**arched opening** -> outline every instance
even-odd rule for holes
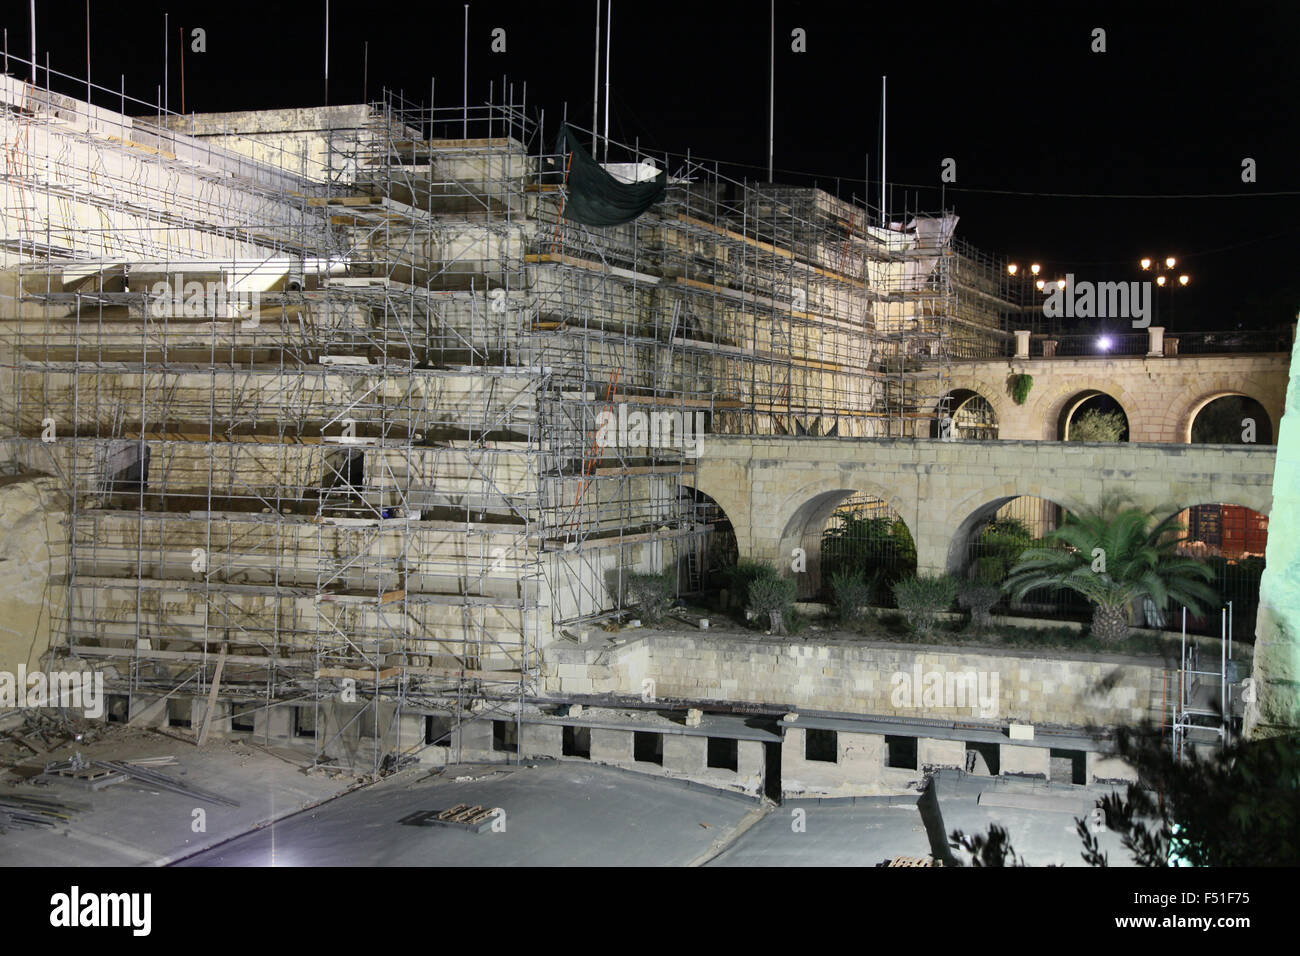
[[[893,603],[892,584],[916,571],[916,548],[911,533],[901,515],[885,500],[863,493],[854,493],[839,502],[834,509],[822,522],[820,530],[819,555],[820,581],[808,581],[809,593],[831,598],[831,583],[836,573],[851,573],[871,585],[873,603],[886,607]]]
[[[968,389],[956,389],[943,396],[936,405],[935,417],[930,423],[930,438],[942,438],[945,420],[951,420],[951,436],[958,440],[996,440],[998,436],[998,424],[995,412],[990,402],[978,393]]]
[[[1060,413],[1057,438],[1062,441],[1125,442],[1129,440],[1129,421],[1126,413],[1118,401],[1101,391],[1089,390],[1077,394],[1066,401]]]
[[[1215,575],[1207,582],[1219,595],[1222,607],[1232,602],[1233,640],[1253,643],[1260,582],[1264,568],[1268,529],[1268,517],[1249,508],[1229,503],[1196,504],[1178,513],[1177,519],[1182,528],[1177,553],[1204,562]],[[1188,632],[1218,636],[1221,632],[1220,607],[1214,607],[1199,615],[1187,614]],[[1177,630],[1181,625],[1181,607],[1165,608],[1166,627]]]
[[[964,581],[994,587],[1000,587],[1025,550],[1049,546],[1043,539],[1065,519],[1066,510],[1051,500],[1034,496],[996,498],[975,510],[961,523],[953,537],[948,560],[949,571]],[[1014,616],[1086,621],[1090,619],[1091,609],[1086,600],[1070,590],[1037,589],[1014,601],[1004,595],[995,607],[995,612]]]
[[[683,497],[689,499],[684,503],[692,517],[693,533],[682,540],[679,545],[681,583],[682,593],[694,594],[726,587],[726,569],[735,565],[739,558],[737,538],[730,518],[719,504],[707,494],[684,485],[680,490]]]
[[[1226,394],[1206,401],[1192,416],[1188,441],[1192,443],[1225,444],[1257,444],[1270,445],[1274,443],[1273,423],[1263,405],[1254,399],[1242,394]]]

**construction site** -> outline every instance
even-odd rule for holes
[[[703,422],[699,435],[929,436],[920,401],[942,391],[948,356],[1001,354],[1005,347],[997,267],[953,246],[954,215],[915,216],[882,228],[878,211],[815,191],[732,181],[703,165],[641,156],[621,169],[670,169],[664,201],[628,225],[596,229],[564,219],[564,160],[521,104],[506,102],[432,114],[389,97],[371,106],[158,118],[124,117],[6,77],[10,151],[5,241],[3,418],[8,472],[47,475],[45,507],[61,502],[70,530],[48,604],[51,647],[113,673],[109,691],[131,715],[163,696],[197,728],[220,662],[220,721],[269,721],[292,708],[299,727],[310,721],[319,753],[373,764],[424,745],[420,716],[439,713],[454,723],[516,713],[542,686],[546,648],[626,615],[621,575],[678,566],[682,593],[698,590],[714,514],[692,487],[691,423]],[[598,415],[619,406],[646,414],[657,435],[638,444],[600,445]],[[357,683],[358,710],[345,721],[323,710],[345,679]]]
[[[1038,674],[1021,722],[1056,726],[1055,736],[1008,738],[1004,720],[966,720],[959,707],[908,720],[880,704],[891,671],[910,672],[921,650],[871,655],[855,646],[775,648],[776,665],[756,665],[765,637],[710,633],[708,616],[727,566],[750,555],[727,510],[702,490],[697,472],[714,442],[825,438],[877,441],[997,438],[991,406],[954,387],[955,364],[1021,356],[1016,334],[1036,307],[1001,260],[960,240],[953,210],[888,209],[814,188],[728,178],[716,163],[614,143],[530,107],[522,84],[500,83],[486,102],[437,108],[388,93],[365,105],[181,115],[124,96],[115,111],[56,91],[85,81],[16,63],[0,77],[5,149],[0,323],[0,668],[103,678],[102,725],[288,753],[319,777],[295,799],[326,799],[344,778],[373,782],[402,769],[577,759],[677,778],[745,799],[914,797],[934,767],[1084,787],[1132,777],[1085,725],[1175,714],[1163,666],[1133,666],[1097,712],[1051,693],[1100,679],[1102,665],[1079,661]],[[0,724],[39,758],[65,758],[86,729],[61,709],[38,721],[0,701]],[[650,647],[629,579],[665,572],[681,615]],[[899,517],[885,502],[848,486],[809,510],[817,535],[845,508]],[[161,785],[150,761],[85,763],[79,756],[45,771],[91,780],[115,773]],[[782,676],[788,653],[824,664],[812,689],[807,668]]]

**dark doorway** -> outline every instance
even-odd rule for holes
[[[764,793],[768,798],[777,803],[781,802],[782,794],[781,769],[782,741],[769,741],[764,744],[765,754],[764,777]]]
[[[562,729],[562,756],[577,757],[590,759],[590,728],[570,726],[565,725]]]
[[[710,768],[726,769],[733,771],[738,771],[738,740],[729,738],[720,738],[708,737],[707,743],[706,766]]]
[[[663,765],[663,734],[648,732],[634,732],[634,760],[638,762],[644,762]]]

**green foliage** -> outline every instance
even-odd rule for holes
[[[962,585],[958,598],[959,605],[971,612],[971,624],[977,629],[982,629],[992,624],[991,611],[1001,596],[1000,588],[995,585],[968,582]]]
[[[725,571],[728,587],[733,594],[743,597],[748,595],[750,585],[753,581],[763,578],[773,578],[779,576],[777,571],[770,563],[748,560],[742,560],[733,565]]]
[[[1027,374],[1011,374],[1008,379],[1008,391],[1016,405],[1024,405],[1034,381],[1032,376]]]
[[[869,517],[859,512],[840,512],[835,517],[837,524],[825,532],[820,545],[824,580],[833,580],[836,573],[845,572],[858,575],[868,582],[873,582],[873,588],[888,587],[906,575],[914,573],[916,566],[916,546],[903,520],[880,516]]]
[[[1118,412],[1105,412],[1095,409],[1087,409],[1069,424],[1069,441],[1090,442],[1118,442],[1128,428],[1122,414]]]
[[[1124,796],[1113,792],[1099,801],[1106,828],[1116,833],[1133,862],[1142,867],[1168,867],[1176,854],[1178,864],[1202,867],[1292,866],[1300,856],[1300,735],[1285,735],[1256,740],[1238,740],[1213,757],[1201,757],[1191,747],[1183,761],[1172,760],[1159,727],[1149,725],[1136,729],[1120,728],[1117,734],[1117,753],[1138,772],[1139,781],[1128,785]],[[1004,830],[994,826],[987,836],[952,832],[949,846],[969,852],[971,866],[1024,866]],[[1094,821],[1076,817],[1076,830],[1082,842],[1081,858],[1090,866],[1103,867],[1110,864],[1094,832]],[[961,860],[948,858],[946,865],[963,865]]]
[[[668,611],[676,595],[677,583],[676,569],[667,569],[659,574],[632,573],[627,578],[627,591],[632,602],[640,608],[640,612],[650,623],[658,623]]]
[[[1180,529],[1173,516],[1157,522],[1153,514],[1112,499],[1089,513],[1067,515],[1062,525],[1042,540],[1052,546],[1026,549],[1002,587],[1017,599],[1039,587],[1077,592],[1094,605],[1094,635],[1104,640],[1122,639],[1128,632],[1127,607],[1135,601],[1148,596],[1160,608],[1172,601],[1185,605],[1194,615],[1217,602],[1217,595],[1205,582],[1212,578],[1212,571],[1201,561],[1175,554]],[[1093,571],[1096,549],[1104,556],[1105,570]]]
[[[991,520],[982,528],[976,541],[974,552],[976,556],[976,581],[981,584],[1000,585],[1025,550],[1033,546],[1035,541],[1030,530],[1023,520],[1013,518]]]
[[[831,578],[832,593],[842,621],[851,622],[859,620],[863,615],[864,609],[872,603],[875,591],[883,574],[883,569],[876,569],[869,580],[859,569],[836,571]]]
[[[898,605],[913,632],[922,637],[932,634],[939,614],[947,610],[956,598],[958,590],[958,581],[949,575],[925,576],[913,575],[895,584],[893,590]]]
[[[769,612],[779,610],[787,621],[792,615],[797,592],[795,580],[773,576],[759,576],[749,583],[747,609],[759,618],[760,624],[766,624]]]

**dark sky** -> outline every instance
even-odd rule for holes
[[[861,192],[864,156],[871,153],[872,203],[878,194],[879,77],[889,76],[888,172],[896,203],[937,211],[941,161],[956,159],[957,181],[943,198],[963,218],[957,234],[991,252],[1045,262],[1050,273],[1105,280],[1135,279],[1140,255],[1177,256],[1193,282],[1177,296],[1175,325],[1209,328],[1256,327],[1288,323],[1300,305],[1300,273],[1293,264],[1300,199],[1296,154],[1300,7],[1236,2],[1211,9],[1182,4],[838,4],[777,0],[776,179]],[[611,136],[653,148],[729,161],[731,176],[766,178],[769,6],[764,0],[659,4],[614,0]],[[162,73],[162,11],[171,12],[171,108],[179,109],[179,28],[207,30],[207,53],[186,55],[186,106],[199,111],[318,105],[323,101],[324,2],[91,2],[91,75],[113,89],[123,73],[128,94],[152,101]],[[470,99],[486,99],[488,79],[528,80],[530,106],[546,106],[549,129],[564,106],[584,126],[591,118],[595,1],[470,4]],[[439,104],[460,104],[463,3],[334,2],[330,4],[331,103],[361,100],[363,42],[369,41],[369,95],[385,85],[426,101],[431,76],[437,76]],[[38,49],[56,71],[85,74],[85,0],[37,2]],[[11,50],[27,55],[29,26],[26,2],[0,4]],[[789,34],[796,26],[807,31],[807,53],[792,53]],[[494,27],[506,29],[506,53],[489,51]],[[1244,157],[1257,160],[1257,182],[1240,180]],[[1106,29],[1106,53],[1089,51],[1095,27]],[[1127,198],[1190,194],[1212,198]]]

